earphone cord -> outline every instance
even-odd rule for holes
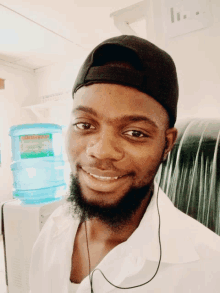
[[[147,284],[148,283],[153,280],[157,273],[159,269],[161,261],[162,255],[162,249],[160,235],[160,228],[161,224],[160,221],[160,217],[158,201],[159,188],[161,181],[161,179],[162,177],[160,173],[160,178],[157,193],[157,208],[159,220],[158,231],[158,235],[160,251],[160,256],[157,268],[155,273],[151,279],[144,283],[139,285],[137,285],[130,287],[120,287],[115,285],[108,280],[105,276],[100,269],[96,268],[98,269],[93,270],[93,271],[90,277],[90,273],[91,269],[90,264],[90,260],[89,249],[87,233],[86,224],[86,220],[85,223],[86,235],[87,247],[89,262],[89,276],[91,289],[91,293],[93,293],[93,289],[92,282],[93,275],[96,270],[99,270],[107,282],[109,283],[116,288],[121,289],[130,289],[140,287]]]
[[[85,227],[86,235],[87,249],[88,253],[89,265],[89,276],[91,289],[91,293],[93,293],[92,282],[92,280],[90,276],[91,271],[90,256],[89,252],[88,239],[87,233],[86,220],[85,223]]]

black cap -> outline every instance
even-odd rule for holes
[[[73,89],[73,95],[80,87],[95,83],[114,83],[133,87],[149,95],[162,105],[166,110],[170,118],[170,124],[171,128],[175,124],[177,112],[178,92],[178,82],[175,64],[169,54],[148,41],[139,37],[128,35],[122,35],[117,37],[111,38],[106,40],[100,44],[89,54],[78,73]],[[129,64],[131,66],[120,66],[121,63]]]

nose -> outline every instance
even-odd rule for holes
[[[124,155],[123,149],[119,147],[119,145],[117,141],[117,139],[114,134],[110,134],[112,133],[106,131],[99,135],[96,139],[92,139],[89,143],[86,152],[88,156],[95,157],[98,159],[102,160],[107,159],[118,161],[122,159]]]

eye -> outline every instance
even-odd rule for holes
[[[147,135],[142,132],[135,130],[132,130],[125,132],[126,135],[137,138],[147,137]]]
[[[85,123],[79,122],[81,123],[75,123],[73,126],[78,129],[83,130],[87,130],[94,129],[96,128],[89,123]]]

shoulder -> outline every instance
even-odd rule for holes
[[[68,211],[68,206],[65,201],[57,208],[53,211],[46,221],[39,234],[33,246],[32,253],[32,258],[33,256],[34,255],[43,254],[44,250],[46,251],[51,245],[54,241],[56,237],[57,236],[62,233],[64,233],[67,229],[71,227],[74,221],[73,217],[72,217]]]
[[[166,194],[160,189],[159,196],[159,208],[161,216],[161,226],[163,234],[162,237],[162,241],[164,238],[164,243],[168,243],[173,247],[179,246],[185,251],[187,251],[186,247],[191,248],[191,251],[195,251],[199,259],[204,259],[211,258],[216,256],[220,256],[220,236],[215,233],[197,220],[184,213],[175,207],[172,202]],[[183,250],[180,254],[183,255]]]
[[[74,234],[77,227],[77,222],[68,212],[68,208],[65,203],[60,206],[54,210],[47,220],[40,232],[36,240],[32,249],[31,259],[29,273],[30,287],[33,292],[52,292],[50,288],[51,284],[51,280],[56,276],[60,276],[64,274],[68,268],[69,262],[68,262],[71,257],[71,248]],[[55,264],[59,264],[59,266],[53,265]],[[63,285],[59,281],[60,286]]]
[[[178,216],[179,219],[182,225],[183,229],[187,230],[189,236],[197,251],[201,258],[208,258],[218,256],[220,257],[220,236],[208,228],[197,220],[184,213],[176,208],[175,208],[177,212]]]

